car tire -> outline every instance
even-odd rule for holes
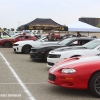
[[[100,70],[99,72],[95,73],[91,78],[89,82],[89,89],[91,93],[95,96],[100,98]]]
[[[44,56],[44,61],[47,62],[47,57],[50,51],[47,51]]]
[[[31,47],[33,46],[24,46],[22,49],[22,53],[27,54],[29,54],[31,50]]]
[[[10,42],[5,42],[3,45],[3,47],[11,47],[12,46]]]

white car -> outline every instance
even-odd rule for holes
[[[81,46],[77,47],[65,47],[56,49],[49,52],[47,59],[47,66],[50,68],[51,67],[57,62],[61,60],[73,57],[80,56],[86,56],[95,55],[100,53],[100,39],[96,39],[94,40],[89,42]]]
[[[49,40],[45,37],[43,37],[35,41],[31,40],[28,40],[15,42],[13,46],[14,52],[18,53],[22,53],[27,54],[30,52],[31,48],[32,47],[36,47],[40,45],[47,44],[51,44],[49,43],[53,44],[52,43],[54,44],[59,42],[57,41],[47,41]]]

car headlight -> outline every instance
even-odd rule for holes
[[[61,55],[56,55],[48,54],[48,58],[60,58]]]
[[[63,69],[60,71],[64,74],[71,74],[76,72],[76,70],[72,68],[65,68],[67,69]]]
[[[15,44],[12,46],[18,46],[20,44]]]

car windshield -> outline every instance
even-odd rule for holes
[[[44,37],[40,38],[39,38],[34,41],[40,41],[46,38]]]
[[[100,45],[100,40],[94,40],[92,41],[91,41],[83,45],[83,47],[87,48],[88,49],[93,49]]]
[[[71,41],[73,39],[69,38],[67,39],[65,39],[57,43],[60,45],[65,45]]]

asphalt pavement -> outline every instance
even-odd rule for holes
[[[96,98],[91,95],[88,91],[84,90],[79,90],[69,89],[61,87],[51,84],[47,82],[48,76],[48,70],[49,70],[46,65],[48,64],[44,62],[38,62],[30,60],[30,58],[29,54],[18,54],[14,53],[12,48],[0,48],[0,100],[99,100],[100,98]]]

